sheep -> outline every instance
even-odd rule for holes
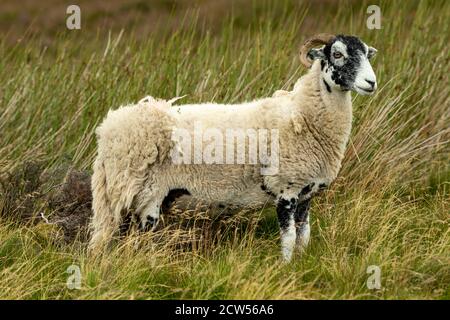
[[[97,129],[98,153],[94,163],[92,181],[93,201],[92,236],[90,242],[90,250],[101,251],[117,233],[123,218],[133,209],[138,218],[140,230],[155,230],[163,201],[174,194],[188,194],[207,203],[256,208],[275,202],[280,230],[282,259],[290,261],[296,247],[301,251],[308,245],[310,233],[309,210],[312,197],[325,188],[337,177],[350,134],[352,121],[351,90],[364,95],[373,93],[376,89],[376,78],[369,60],[377,52],[355,36],[320,34],[305,41],[300,50],[300,61],[310,70],[297,81],[292,91],[278,91],[271,97],[233,105],[210,103],[172,106],[172,101],[150,99],[111,111]],[[218,161],[203,162],[190,153],[193,149],[203,154],[210,145],[195,146],[196,124],[204,128],[215,128],[212,137],[231,128],[245,128],[249,130],[270,130],[274,132],[266,142],[271,144],[271,155],[266,154],[252,163],[225,163]],[[236,144],[231,157],[233,161],[239,148],[250,149],[250,135]],[[193,135],[194,141],[186,139],[188,148],[183,148],[183,138],[173,133],[178,130]],[[211,154],[217,156],[224,147],[221,143]],[[178,162],[180,158],[185,160],[194,158],[194,163]],[[279,157],[273,163],[266,160],[274,155]]]

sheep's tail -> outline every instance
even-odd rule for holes
[[[114,234],[117,230],[120,224],[120,215],[115,214],[108,196],[107,190],[108,190],[105,165],[100,159],[96,159],[94,165],[94,169],[92,177],[91,186],[93,198],[92,208],[93,210],[93,216],[91,222],[91,237],[89,245],[89,248],[92,253],[100,253],[110,242]]]

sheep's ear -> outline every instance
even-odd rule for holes
[[[325,58],[325,55],[323,51],[323,48],[312,48],[314,49],[310,49],[307,55],[307,56],[310,60],[323,59]]]
[[[377,51],[378,50],[373,47],[369,47],[368,49],[368,53],[367,55],[368,59],[370,59],[376,55]]]

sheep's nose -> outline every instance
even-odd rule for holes
[[[376,85],[375,81],[373,81],[365,79],[365,80],[371,87],[373,90],[375,87],[375,83]]]

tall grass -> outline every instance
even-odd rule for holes
[[[132,30],[93,36],[62,30],[53,47],[44,46],[37,37],[25,37],[14,46],[3,40],[0,45],[0,179],[4,179],[27,161],[40,161],[48,172],[69,161],[80,170],[90,168],[95,152],[94,129],[110,108],[137,101],[146,95],[168,98],[188,94],[183,102],[215,101],[229,103],[271,95],[276,89],[289,88],[304,71],[298,62],[297,49],[304,38],[316,32],[355,34],[380,51],[373,63],[380,87],[373,97],[354,97],[354,127],[340,176],[329,191],[314,201],[312,208],[312,240],[306,252],[288,265],[280,263],[277,223],[273,208],[221,218],[202,212],[180,212],[165,218],[163,229],[155,234],[133,235],[121,241],[106,256],[94,258],[87,256],[84,243],[60,244],[57,232],[50,225],[22,226],[14,222],[8,210],[11,206],[6,190],[0,188],[0,298],[26,299],[67,298],[161,299],[170,298],[208,299],[219,298],[265,299],[356,298],[407,298],[450,299],[449,159],[450,119],[448,74],[449,68],[448,43],[450,8],[448,1],[380,1],[383,17],[381,30],[368,30],[365,25],[367,3],[339,2],[319,9],[288,1],[275,2],[259,1],[253,3],[254,13],[250,18],[240,15],[237,7],[215,33],[191,11],[173,34],[156,32],[143,41],[136,40]],[[81,290],[68,290],[66,267],[77,264],[82,272]],[[380,266],[382,289],[368,290],[366,269],[371,265]]]

